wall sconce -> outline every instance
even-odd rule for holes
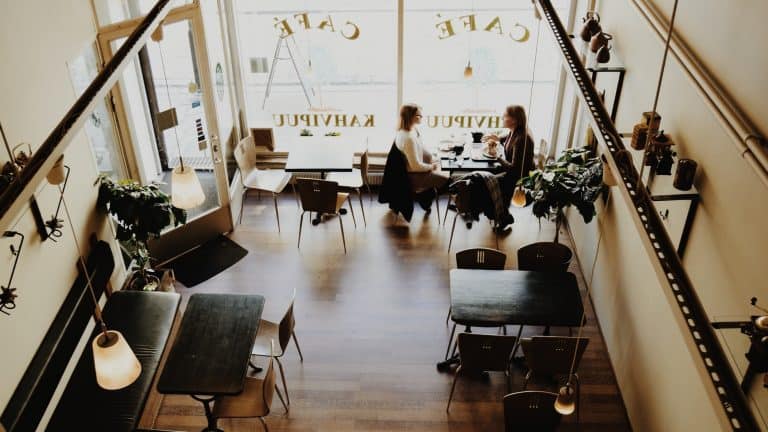
[[[59,214],[70,172],[70,168],[63,164],[63,155],[57,161],[46,177],[50,184],[60,186],[60,195],[55,214],[47,221],[44,221],[39,205],[34,197],[31,198],[30,204],[38,231],[43,241],[50,239],[55,242],[57,238],[62,236],[63,219],[59,219]]]
[[[18,296],[14,293],[17,289],[12,287],[12,282],[14,277],[24,240],[24,235],[19,232],[13,231],[5,231],[2,236],[6,238],[17,237],[21,237],[17,246],[10,245],[11,254],[15,257],[11,272],[7,286],[0,286],[0,311],[6,315],[11,315],[7,310],[12,310],[16,308],[15,300]]]

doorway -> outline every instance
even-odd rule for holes
[[[168,194],[172,194],[171,171],[179,165],[194,169],[206,197],[201,205],[188,210],[187,224],[174,229],[169,228],[161,237],[150,245],[152,255],[161,262],[178,255],[233,228],[229,202],[227,168],[223,160],[214,97],[214,75],[207,57],[206,36],[199,4],[194,3],[171,10],[161,27],[122,74],[112,91],[119,130],[124,143],[132,143],[126,151],[130,177],[144,184],[155,182]],[[140,22],[140,18],[115,24],[102,28],[99,34],[99,45],[105,60],[109,60]],[[213,32],[209,36],[214,38],[221,36]]]

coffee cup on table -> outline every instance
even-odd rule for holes
[[[487,151],[488,155],[494,157],[497,155],[497,151],[498,143],[494,141],[489,141],[487,145]]]

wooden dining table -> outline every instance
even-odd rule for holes
[[[252,350],[258,330],[265,301],[263,296],[257,295],[223,294],[194,294],[190,298],[183,316],[177,335],[157,384],[158,391],[163,394],[175,394],[188,395],[203,404],[208,426],[202,431],[219,431],[213,418],[211,404],[217,396],[236,395],[243,391]]]
[[[458,325],[468,327],[500,327],[506,325],[568,327],[582,326],[583,308],[581,296],[575,276],[568,272],[542,272],[511,270],[486,270],[452,269],[450,275],[451,319]],[[454,357],[438,363],[438,369],[442,370],[458,360]]]

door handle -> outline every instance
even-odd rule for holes
[[[211,144],[213,155],[213,159],[214,163],[221,163],[222,161],[220,153],[220,148],[219,143],[218,136],[214,135],[211,135],[210,140],[211,140]]]

